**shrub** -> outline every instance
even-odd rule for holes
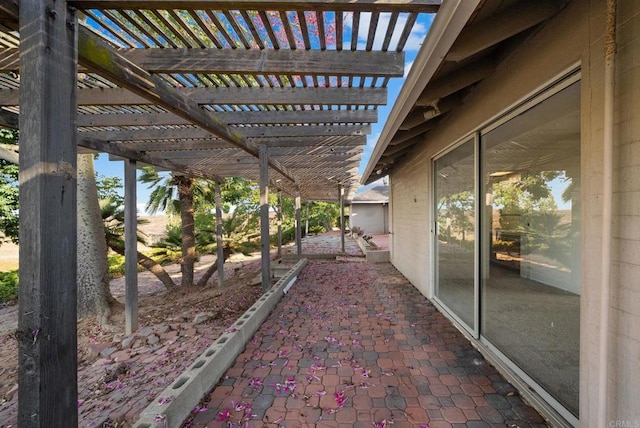
[[[124,262],[125,260],[124,256],[117,254],[111,254],[108,256],[109,276],[110,279],[118,278],[124,276],[125,266]]]
[[[13,271],[0,272],[0,303],[8,303],[17,301],[18,295],[18,270],[11,270]]]

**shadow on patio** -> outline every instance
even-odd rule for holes
[[[473,427],[506,426],[531,427],[546,426],[543,419],[519,397],[517,391],[498,374],[442,314],[389,263],[370,264],[346,260],[311,260],[294,285],[278,304],[219,383],[203,401],[186,425],[199,427],[235,425],[300,427],[304,426],[423,427]],[[305,239],[303,253],[317,254],[320,248],[339,248],[340,236],[324,235]],[[349,248],[354,242],[347,238]]]

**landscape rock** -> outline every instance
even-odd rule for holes
[[[198,313],[193,319],[193,324],[199,324],[207,321],[212,318],[214,314],[210,312],[201,312],[203,313]]]
[[[145,337],[152,335],[154,332],[152,328],[150,327],[146,327],[141,330],[140,329],[139,335]]]
[[[112,343],[106,342],[102,343],[89,344],[88,348],[90,357],[95,358],[99,356],[102,352],[103,351],[112,346]]]
[[[11,401],[14,395],[18,390],[18,384],[16,384],[12,387],[5,393],[4,398],[4,399],[6,402]]]
[[[128,349],[132,347],[137,337],[134,335],[130,336],[128,336],[123,339],[122,340],[121,345],[123,349]]]
[[[159,343],[160,340],[159,337],[154,334],[153,334],[147,337],[147,343],[151,345],[155,345]]]
[[[165,324],[162,324],[156,327],[156,333],[161,334],[167,333],[170,329],[169,325]]]
[[[120,362],[129,360],[131,357],[129,353],[129,352],[122,350],[124,351],[119,351],[112,354],[111,357],[115,362]]]
[[[112,354],[118,350],[117,348],[113,347],[107,347],[109,348],[102,349],[99,354],[101,357],[106,358],[111,356],[111,354]]]

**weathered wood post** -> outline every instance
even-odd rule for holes
[[[296,186],[295,205],[295,217],[296,239],[297,257],[299,260],[302,256],[302,247],[301,224],[301,202],[300,191],[299,186]]]
[[[78,425],[77,390],[77,290],[76,273],[77,215],[76,211],[77,177],[76,120],[77,22],[74,10],[68,9],[65,1],[45,0],[24,0],[19,3],[20,43],[20,273],[18,336],[19,392],[18,425],[22,427],[72,427]]]
[[[309,232],[309,205],[310,205],[309,201],[306,201],[305,204],[306,209],[305,226],[305,236],[308,236]]]
[[[269,176],[268,163],[268,150],[266,144],[259,145],[260,183],[259,182],[260,191],[260,224],[261,238],[262,284],[263,292],[266,292],[271,286],[270,258],[269,212],[268,191],[268,180]]]
[[[216,233],[217,255],[217,276],[218,286],[221,287],[224,285],[224,244],[223,240],[222,217],[222,207],[221,186],[221,182],[215,182],[215,194],[216,216]]]
[[[125,160],[124,165],[125,211],[124,215],[125,263],[125,328],[126,334],[130,334],[137,330],[138,326],[138,282],[137,259],[137,193],[136,164],[136,160]]]
[[[341,252],[345,254],[345,226],[344,217],[345,213],[344,200],[344,189],[341,183],[339,186],[338,191],[340,203],[340,222],[341,244]]]
[[[282,193],[280,189],[278,189],[277,200],[278,207],[277,214],[277,228],[278,226],[277,235],[277,257],[280,258],[282,257]]]

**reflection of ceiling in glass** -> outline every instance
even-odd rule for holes
[[[464,191],[473,190],[474,184],[474,147],[473,140],[470,140],[445,155],[437,160],[435,165],[437,174],[438,190],[446,186],[446,192],[452,193]]]
[[[569,159],[578,159],[580,152],[580,138],[579,83],[576,83],[490,132],[482,136],[482,143],[486,148],[485,165],[489,175],[501,171],[546,170],[564,170],[571,164]]]

